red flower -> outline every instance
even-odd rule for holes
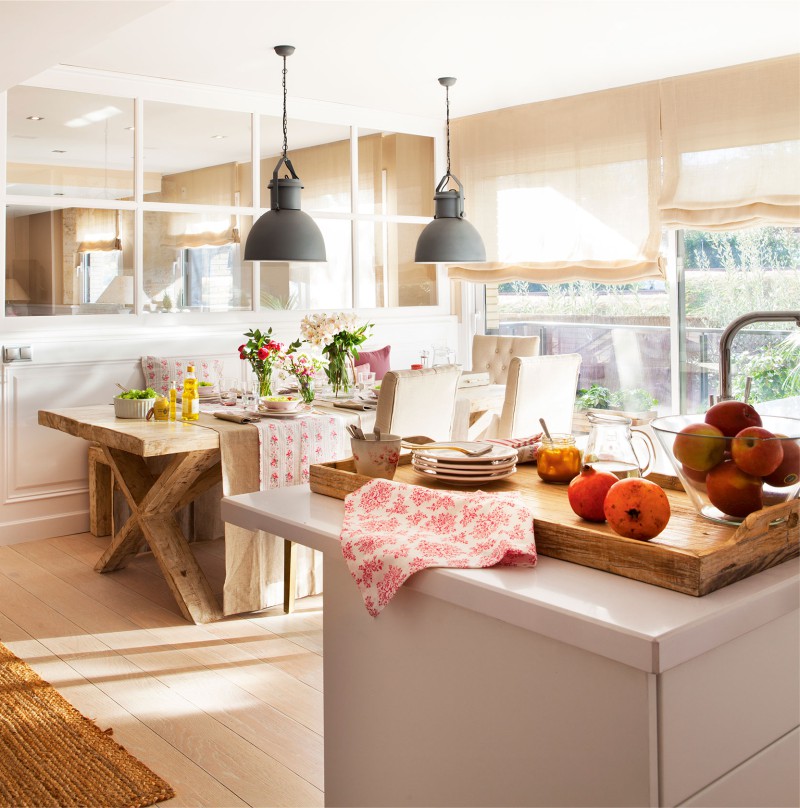
[[[269,356],[269,352],[266,347],[261,347],[260,349],[259,347],[257,354],[259,359],[264,360]]]
[[[241,355],[244,351],[246,346],[245,344],[241,344],[237,349]]]

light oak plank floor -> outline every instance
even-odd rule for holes
[[[92,568],[109,539],[80,534],[0,547],[0,640],[101,728],[113,728],[113,738],[171,784],[178,796],[163,805],[172,806],[318,806],[323,804],[322,673],[322,596],[299,599],[295,613],[286,616],[280,607],[199,627],[182,618],[151,554],[140,555],[125,569],[99,575]],[[224,545],[220,540],[193,544],[194,552],[220,599],[224,575]]]

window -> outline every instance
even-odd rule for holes
[[[114,279],[121,275],[121,250],[107,251],[81,252],[79,266],[82,279],[82,303],[98,303],[104,294],[108,297],[111,293],[110,287]],[[131,284],[131,300],[124,300],[125,304],[133,304]]]

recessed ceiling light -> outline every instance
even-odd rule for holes
[[[54,195],[57,196],[64,196],[64,193],[60,192],[55,192]]]
[[[66,153],[66,150],[56,149],[52,150],[52,153],[56,153],[61,154]]]
[[[41,116],[33,115],[27,117],[27,120],[36,121],[44,120],[45,119]]]
[[[220,134],[211,136],[211,139],[224,139],[227,137],[224,135],[218,135]]]

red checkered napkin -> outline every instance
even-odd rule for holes
[[[377,616],[407,579],[415,572],[430,567],[479,568],[496,565],[534,566],[537,558],[533,532],[533,512],[524,504],[519,492],[486,493],[478,492],[461,493],[437,490],[380,479],[374,479],[346,497],[344,521],[340,537],[343,555],[351,574],[360,590],[367,610],[373,616]]]

